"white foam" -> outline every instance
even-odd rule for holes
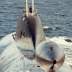
[[[25,72],[25,71],[30,69],[32,67],[33,63],[33,61],[31,61],[25,58],[22,54],[18,49],[15,44],[14,39],[13,41],[12,34],[14,33],[12,33],[8,35],[3,38],[2,39],[0,42],[0,47],[3,47],[3,45],[7,45],[6,47],[4,46],[5,48],[1,54],[0,57],[0,71],[3,72]],[[71,46],[72,48],[72,43],[69,43],[64,40],[66,38],[64,37],[54,37],[52,38],[47,38],[47,41],[49,39],[55,42],[61,46],[65,49],[69,48],[67,49],[69,50],[67,53],[65,50],[66,55],[66,59],[65,63],[59,71],[60,72],[72,72],[72,71],[69,66],[71,64],[72,64],[72,63],[71,60],[72,62],[72,58],[71,56],[70,58],[68,54],[69,52],[72,57],[72,54],[71,55],[72,51],[71,53],[70,50],[72,50]],[[29,72],[39,72],[37,71],[42,72],[44,71],[41,69],[41,68],[33,67],[33,70]]]
[[[72,42],[68,42],[64,40],[66,39],[70,39],[70,38],[66,37],[56,37],[50,38],[46,37],[47,40],[50,40],[57,43],[60,47],[64,48],[65,56],[65,63],[66,63],[72,66]],[[71,39],[72,40],[72,37]]]

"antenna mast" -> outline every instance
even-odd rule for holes
[[[28,1],[29,0],[26,0],[26,16],[28,16],[29,12]],[[34,0],[32,0],[32,14],[34,14]]]
[[[28,8],[28,0],[26,0],[26,16],[28,16],[29,9]]]
[[[34,13],[34,0],[32,0],[32,13]]]

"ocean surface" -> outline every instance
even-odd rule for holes
[[[37,10],[37,12],[40,16],[42,21],[43,26],[47,26],[50,28],[46,30],[45,31],[46,35],[50,37],[57,36],[65,36],[72,37],[72,0],[35,0],[35,6]],[[25,0],[0,0],[0,37],[4,36],[10,33],[15,31],[16,30],[16,26],[17,16],[23,15],[22,14],[22,13],[25,8]],[[31,4],[31,0],[29,0],[29,5]]]

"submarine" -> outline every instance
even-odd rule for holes
[[[16,30],[17,31],[7,35],[0,40],[0,47],[2,50],[2,52],[0,54],[0,71],[3,72],[25,72],[27,71],[27,67],[30,71],[34,70],[33,69],[36,71],[35,68],[36,69],[38,69],[39,66],[41,67],[39,68],[41,72],[43,71],[41,70],[48,72],[62,72],[66,71],[67,72],[71,72],[72,70],[70,67],[68,62],[67,61],[67,57],[64,57],[68,55],[66,54],[65,54],[63,49],[66,49],[64,48],[69,47],[69,49],[72,45],[72,43],[69,43],[64,40],[64,37],[63,39],[61,38],[50,38],[45,36],[42,25],[40,18],[37,14],[36,10],[35,12],[34,4],[34,0],[32,0],[32,6],[28,7],[28,1],[26,0],[26,11],[24,15],[24,12],[22,16],[18,18]],[[31,67],[33,68],[32,69],[32,70],[31,69]],[[34,66],[32,66],[30,66],[32,65]],[[27,66],[26,68],[25,66],[26,66]],[[29,67],[29,68],[28,67],[28,65]],[[38,72],[38,70],[37,71]]]

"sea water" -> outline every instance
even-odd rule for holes
[[[35,7],[37,10],[38,15],[40,15],[42,22],[43,26],[47,26],[50,28],[48,29],[50,30],[46,31],[46,35],[51,36],[49,37],[56,36],[67,36],[71,37],[72,35],[72,0],[35,0]],[[25,0],[0,0],[0,36],[4,36],[10,33],[15,31],[16,30],[16,26],[17,16],[23,15],[22,14],[22,13],[25,8]],[[29,4],[31,4],[31,0],[29,0]]]

